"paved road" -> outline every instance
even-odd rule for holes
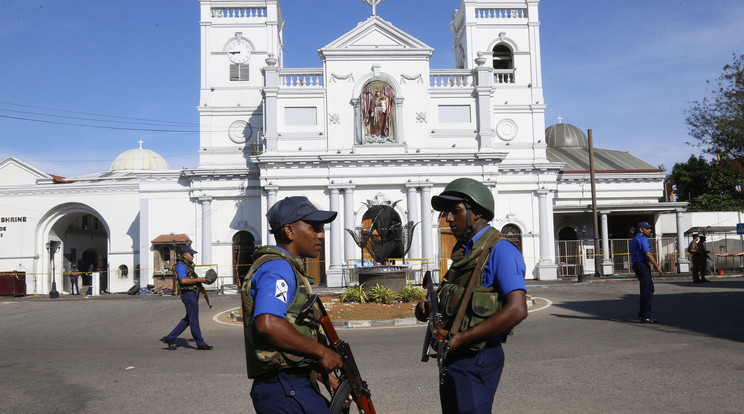
[[[493,412],[518,413],[744,413],[744,317],[744,279],[715,279],[712,283],[695,285],[685,281],[658,281],[654,306],[659,325],[640,325],[635,317],[638,305],[637,284],[633,281],[594,283],[531,283],[529,293],[553,302],[549,308],[533,311],[506,345],[507,365]],[[179,299],[173,297],[116,295],[108,298],[0,298],[0,396],[0,412],[7,413],[231,412],[254,413],[249,398],[250,383],[245,376],[241,326],[218,323],[211,318],[238,305],[237,296],[213,296],[213,310],[202,307],[202,327],[206,340],[216,348],[212,351],[198,351],[191,340],[180,339],[178,351],[167,351],[158,340],[173,327],[184,311]],[[419,363],[423,327],[400,328],[341,329],[339,334],[351,344],[366,380],[370,383],[378,413],[439,413],[435,363]]]

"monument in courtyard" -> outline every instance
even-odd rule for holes
[[[405,288],[409,267],[406,263],[396,264],[392,263],[391,259],[403,259],[410,248],[416,223],[410,221],[404,225],[395,211],[395,206],[400,200],[395,202],[374,200],[368,200],[364,204],[368,207],[367,217],[370,226],[363,226],[355,230],[346,229],[352,236],[357,246],[367,252],[372,259],[371,263],[366,265],[363,260],[362,265],[355,269],[359,277],[359,283],[364,285],[366,291],[378,284],[389,287],[395,291]]]

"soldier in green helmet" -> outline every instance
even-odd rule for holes
[[[452,264],[441,280],[439,291],[439,309],[442,314],[443,327],[432,333],[445,338],[446,355],[440,381],[440,399],[443,413],[491,413],[504,362],[503,342],[514,327],[527,317],[525,274],[526,268],[521,252],[488,223],[494,218],[494,200],[491,192],[484,184],[469,178],[458,178],[447,185],[442,193],[431,200],[432,207],[442,213],[457,241],[451,254]],[[429,312],[428,302],[422,300],[415,309],[418,320],[427,321]]]

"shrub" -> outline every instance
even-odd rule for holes
[[[349,287],[339,298],[340,301],[345,302],[349,302],[366,303],[368,300],[367,295],[363,288],[363,283],[355,286]]]
[[[412,284],[407,284],[405,288],[398,293],[397,299],[402,302],[406,303],[413,302],[417,302],[427,297],[427,291],[423,289],[419,288]]]
[[[369,294],[370,301],[382,304],[390,304],[394,302],[395,296],[394,291],[389,287],[376,284]]]

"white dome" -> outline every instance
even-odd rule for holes
[[[110,168],[110,172],[119,171],[146,170],[169,170],[170,168],[162,156],[153,151],[147,149],[139,148],[126,151],[117,157],[112,164]]]

